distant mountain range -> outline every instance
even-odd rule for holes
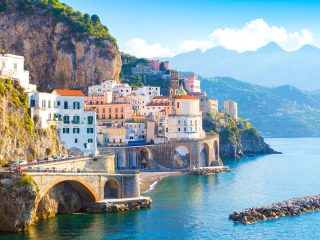
[[[288,52],[284,50],[274,43],[271,43],[255,51],[251,51],[240,53],[220,47],[216,47],[203,52],[197,50],[190,52],[184,53],[168,59],[172,68],[182,71],[193,71],[203,76],[211,77],[216,76],[233,77],[251,83],[269,87],[275,87],[288,84],[303,90],[316,90],[320,89],[320,49],[310,45],[306,45],[296,51]]]
[[[219,100],[219,105],[222,106],[224,100],[231,99],[238,102],[239,116],[250,121],[264,136],[281,137],[299,137],[320,136],[320,95],[317,93],[304,92],[294,87],[287,85],[274,88],[270,88],[251,84],[230,78],[220,77],[216,78],[201,78],[201,88],[208,93],[211,98]]]

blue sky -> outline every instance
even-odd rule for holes
[[[297,49],[305,44],[320,45],[320,1],[299,1],[271,0],[267,1],[257,0],[197,0],[191,1],[173,0],[73,0],[61,0],[65,3],[77,10],[86,13],[99,15],[101,20],[109,29],[111,34],[117,38],[120,49],[135,55],[149,57],[173,55],[199,48],[203,51],[211,47],[221,46],[241,52],[255,49],[272,41],[289,51]]]

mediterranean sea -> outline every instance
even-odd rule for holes
[[[153,200],[152,208],[147,210],[109,214],[85,214],[63,215],[35,224],[26,233],[12,234],[0,234],[0,239],[118,239],[255,239],[320,239],[320,211],[311,212],[297,216],[265,221],[249,225],[235,223],[228,219],[228,215],[236,210],[268,204],[290,198],[320,193],[320,138],[294,138],[272,139],[265,139],[276,150],[284,153],[281,155],[267,155],[237,160],[225,160],[224,164],[230,166],[232,172],[206,176],[181,176],[169,177],[159,182],[155,189],[145,195],[151,196]]]

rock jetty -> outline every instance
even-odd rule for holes
[[[229,215],[229,219],[246,224],[249,224],[264,220],[273,219],[285,216],[293,216],[301,214],[305,212],[308,212],[316,210],[320,210],[320,193],[319,195],[315,195],[289,199],[290,200],[274,203],[268,206],[264,206],[253,208],[246,209],[241,211],[236,211],[232,214]]]
[[[151,198],[147,197],[139,197],[141,198],[133,199],[124,199],[122,200],[120,199],[116,201],[107,201],[109,200],[104,201],[96,202],[89,205],[84,208],[83,211],[89,213],[117,212],[128,211],[144,209],[150,208],[152,203],[152,202]]]

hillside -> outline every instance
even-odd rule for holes
[[[219,100],[219,105],[222,106],[224,100],[229,99],[237,101],[239,105],[239,116],[250,121],[264,136],[283,137],[295,137],[320,136],[320,96],[309,93],[303,92],[291,86],[284,86],[276,88],[270,88],[254,85],[230,78],[201,78],[201,88],[205,90],[211,98]]]
[[[274,43],[270,44],[255,51],[240,53],[226,49],[222,47],[217,47],[209,49],[205,52],[198,50],[181,54],[169,59],[171,66],[182,71],[193,71],[203,76],[209,77],[220,76],[231,77],[255,84],[270,87],[275,87],[288,84],[303,90],[313,90],[320,89],[320,83],[318,80],[320,77],[320,49],[307,45],[296,51],[290,52],[285,51]]]
[[[41,90],[50,90],[54,88],[84,88],[90,85],[99,83],[107,79],[118,79],[121,68],[121,57],[116,41],[108,32],[108,28],[102,25],[97,15],[82,14],[63,4],[56,0],[6,0],[0,2],[0,49],[4,49],[9,53],[25,56],[26,69],[30,71],[30,75],[32,76],[31,83],[39,85]]]
[[[0,78],[0,115],[1,119],[0,124],[0,160],[2,164],[10,161],[21,160],[32,160],[49,156],[66,155],[66,150],[60,143],[55,128],[42,129],[37,123],[37,119],[32,120],[29,113],[27,96],[22,88],[18,84],[14,83],[9,79],[4,79]]]

